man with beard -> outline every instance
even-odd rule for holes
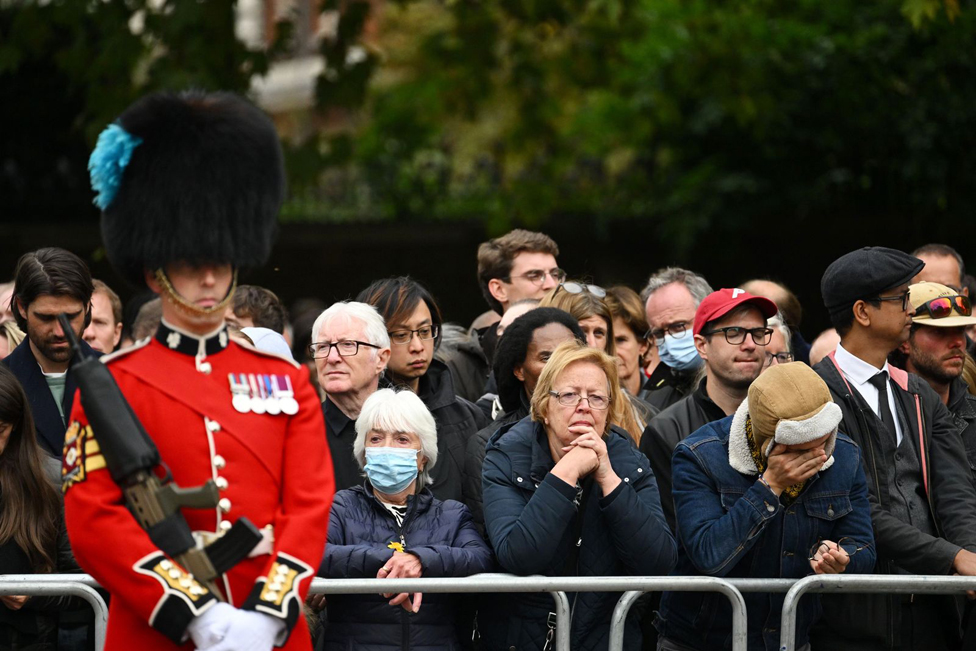
[[[889,355],[889,363],[920,376],[939,396],[950,412],[965,445],[970,468],[976,481],[976,396],[970,394],[968,385],[962,377],[966,352],[965,328],[976,324],[976,318],[972,314],[970,299],[949,286],[932,282],[921,282],[910,286],[910,302],[915,309],[909,339]]]
[[[720,289],[708,295],[700,304],[695,312],[692,331],[697,352],[704,362],[705,376],[695,391],[655,416],[644,431],[640,444],[641,451],[648,457],[658,483],[665,516],[673,531],[675,526],[674,504],[671,493],[672,455],[677,444],[702,426],[733,414],[746,397],[751,383],[759,376],[765,362],[765,346],[771,339],[772,329],[767,327],[766,320],[776,315],[777,308],[773,301],[736,289]]]
[[[11,305],[16,323],[28,336],[4,361],[23,386],[28,397],[36,426],[38,442],[47,453],[57,458],[61,457],[66,427],[66,418],[70,415],[76,387],[70,373],[71,350],[56,315],[66,313],[79,340],[90,322],[93,282],[87,265],[75,254],[60,248],[44,248],[22,255],[17,264]],[[86,356],[94,353],[87,343],[81,342]]]

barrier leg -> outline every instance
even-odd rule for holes
[[[623,646],[625,624],[628,613],[634,602],[644,593],[640,591],[630,591],[622,594],[615,608],[612,616],[609,643],[609,651],[623,651]]]
[[[571,613],[568,598],[565,592],[557,591],[550,593],[554,599],[557,618],[555,640],[555,651],[570,651]]]
[[[107,607],[98,592],[89,586],[78,583],[56,583],[48,581],[29,580],[22,580],[8,576],[0,578],[0,595],[12,595],[23,594],[33,596],[57,596],[66,595],[78,597],[89,603],[94,611],[95,635],[95,651],[104,651],[108,614]]]

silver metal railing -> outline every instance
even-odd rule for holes
[[[0,595],[58,596],[63,595],[79,597],[90,604],[95,614],[94,639],[96,651],[100,651],[104,648],[108,614],[108,610],[104,601],[94,588],[97,584],[89,575],[45,575],[39,574],[17,575],[0,575]]]

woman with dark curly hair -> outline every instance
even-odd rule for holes
[[[64,526],[59,494],[53,486],[60,481],[60,463],[43,453],[37,443],[34,424],[25,392],[11,371],[0,364],[0,574],[23,574],[79,571],[73,560]],[[19,595],[0,596],[0,651],[54,651],[57,647],[57,610],[68,601],[56,598],[38,598]]]

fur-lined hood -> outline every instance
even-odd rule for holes
[[[827,470],[834,462],[833,452],[836,442],[837,428],[842,416],[840,408],[831,401],[816,415],[804,421],[796,421],[782,420],[777,426],[775,441],[789,445],[811,440],[811,432],[820,431],[833,427],[834,432],[824,446],[829,459],[820,468],[821,472]],[[730,429],[729,440],[729,464],[738,472],[748,475],[758,475],[759,471],[752,456],[746,434],[746,421],[749,415],[749,402],[747,397],[740,405],[734,414]]]

